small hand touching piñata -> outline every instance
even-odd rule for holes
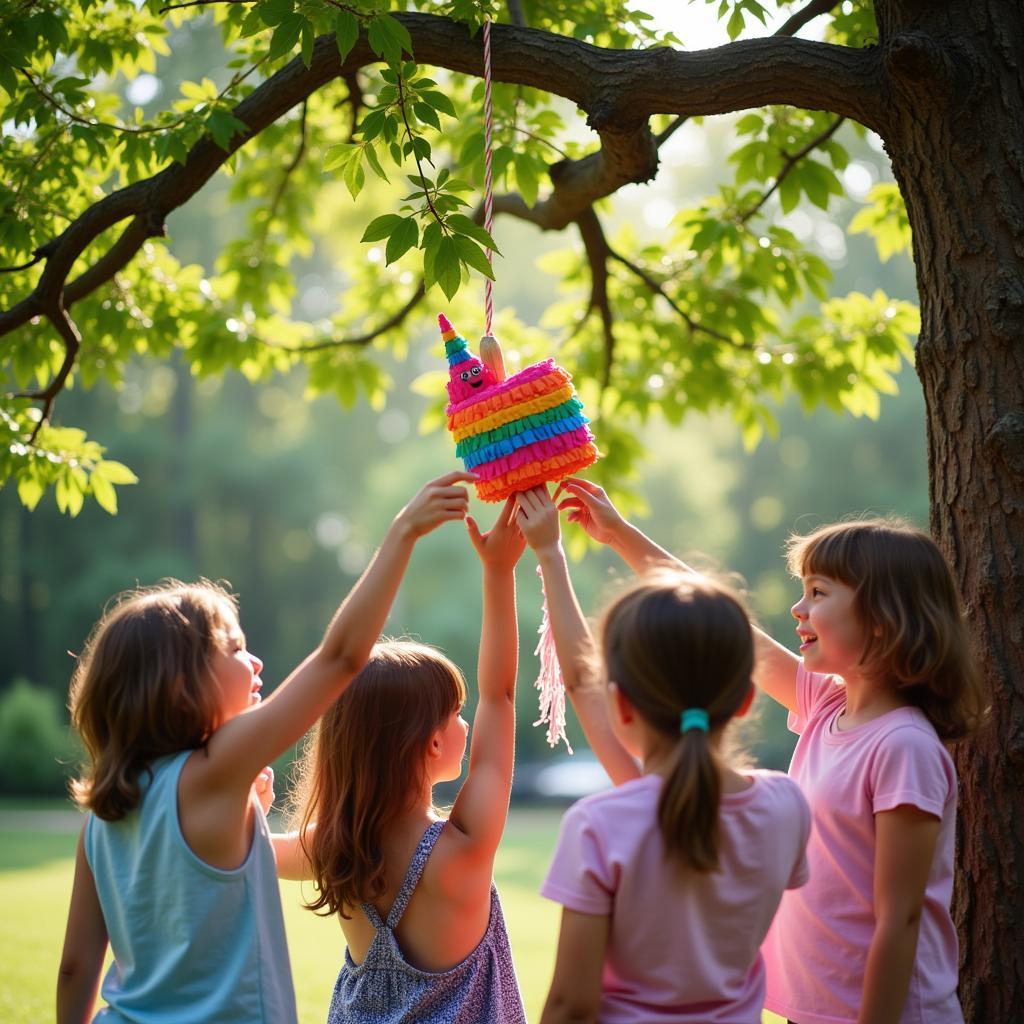
[[[457,442],[456,453],[464,462],[466,468],[481,477],[475,485],[480,500],[499,503],[511,495],[545,483],[558,481],[591,465],[599,456],[581,401],[576,397],[569,373],[549,359],[529,366],[504,380],[499,348],[493,342],[490,366],[470,353],[466,340],[458,334],[444,315],[438,316],[451,376],[447,386],[450,400],[446,410],[449,429]]]
[[[438,319],[449,367],[447,418],[449,429],[457,442],[456,453],[479,478],[475,485],[480,500],[499,503],[513,494],[572,475],[595,462],[600,455],[568,373],[549,359],[529,366],[506,379],[499,345],[488,335],[480,342],[482,359],[470,353],[466,340],[458,334],[443,314]],[[546,600],[536,653],[542,662],[535,686],[540,692],[540,718],[536,724],[547,724],[547,740],[552,746],[565,739],[565,696],[550,628]]]

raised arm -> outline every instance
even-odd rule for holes
[[[395,518],[365,572],[334,615],[321,643],[286,679],[267,700],[237,716],[216,731],[208,744],[198,791],[211,787],[246,793],[259,770],[293,744],[345,689],[366,661],[383,628],[417,540],[446,521],[465,518],[469,494],[459,483],[476,479],[472,474],[454,471],[425,485]]]
[[[518,638],[514,569],[526,545],[515,519],[515,501],[512,497],[504,504],[491,531],[482,535],[474,519],[467,517],[467,529],[483,567],[483,609],[478,667],[479,698],[473,724],[467,777],[455,802],[449,820],[469,841],[466,847],[468,857],[483,868],[489,881],[494,856],[505,826],[513,771],[515,722],[515,688],[518,666]]]
[[[561,541],[558,511],[544,486],[519,495],[518,521],[527,542],[535,552],[542,572],[552,633],[566,691],[592,749],[615,785],[640,776],[639,767],[615,736],[611,727],[604,684],[594,673],[594,641],[573,589]]]
[[[671,564],[691,573],[697,571],[660,546],[621,516],[603,488],[589,481],[577,478],[568,478],[557,485],[556,498],[563,492],[569,496],[558,503],[558,509],[568,511],[568,521],[578,524],[594,539],[614,550],[635,573],[640,573],[655,565]],[[797,711],[796,676],[799,658],[763,631],[755,627],[755,658],[754,681],[756,686],[791,711]]]

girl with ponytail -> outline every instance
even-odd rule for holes
[[[764,966],[759,949],[784,892],[807,882],[805,852],[811,813],[796,784],[782,773],[740,770],[729,763],[724,747],[728,724],[748,710],[753,696],[754,640],[752,628],[739,597],[725,585],[669,565],[653,565],[605,610],[596,643],[575,598],[561,545],[558,510],[543,487],[519,495],[518,522],[541,567],[554,639],[567,691],[589,740],[616,787],[578,802],[566,815],[542,893],[564,907],[556,965],[541,1024],[583,1020],[614,1024],[649,1022],[759,1024],[765,993]]]

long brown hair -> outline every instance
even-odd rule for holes
[[[788,565],[794,576],[822,575],[838,581],[854,590],[854,611],[866,637],[860,665],[870,677],[891,680],[906,700],[923,711],[944,741],[960,739],[980,727],[987,713],[988,701],[982,678],[967,632],[960,600],[948,563],[931,537],[899,518],[879,518],[837,523],[822,527],[808,535],[792,537],[788,544]]]
[[[88,763],[70,787],[75,801],[105,820],[119,820],[137,806],[141,797],[139,777],[156,758],[203,745],[213,730],[219,713],[219,692],[211,677],[210,660],[217,651],[226,649],[227,637],[237,622],[235,598],[222,587],[203,579],[191,585],[168,579],[154,587],[127,591],[119,595],[91,632],[72,678],[69,704],[73,722],[86,748]]]
[[[601,648],[607,681],[615,682],[647,724],[677,741],[658,803],[658,821],[667,855],[683,867],[706,873],[717,868],[719,835],[718,820],[721,796],[720,763],[707,733],[694,728],[680,733],[682,711],[700,708],[708,713],[710,733],[722,731],[750,694],[754,655],[752,628],[740,598],[730,588],[709,578],[670,569],[657,569],[640,578],[608,607],[601,622]]]
[[[368,661],[343,694],[327,710],[312,733],[299,763],[297,788],[293,800],[293,825],[299,829],[301,845],[310,863],[318,895],[306,904],[309,909],[348,916],[345,908],[380,897],[385,888],[385,869],[382,856],[384,829],[421,792],[425,783],[427,752],[432,738],[466,702],[466,684],[458,667],[434,647],[412,641],[392,640],[375,644]]]

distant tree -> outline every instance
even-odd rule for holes
[[[916,361],[927,408],[932,530],[955,567],[996,700],[996,727],[958,760],[964,787],[957,917],[964,942],[963,1002],[971,1021],[1009,1020],[1024,1001],[1024,904],[1016,838],[1024,667],[1024,411],[1022,405],[1024,302],[1024,90],[1021,73],[1024,8],[1017,0],[852,0],[778,4],[791,13],[772,38],[737,39],[767,12],[759,0],[720,0],[732,44],[692,54],[663,46],[645,14],[616,1],[406,2],[390,13],[384,0],[186,0],[178,3],[21,0],[0,8],[0,87],[8,98],[2,139],[0,325],[10,392],[1,400],[0,480],[12,480],[29,507],[52,485],[60,507],[74,514],[88,494],[110,511],[130,472],[79,431],[53,422],[54,403],[65,387],[119,379],[130,354],[180,351],[199,375],[235,366],[253,378],[304,361],[312,390],[380,401],[387,383],[374,357],[378,343],[397,345],[435,287],[452,300],[470,269],[487,273],[479,208],[464,206],[481,182],[481,17],[502,18],[494,30],[497,211],[557,232],[575,225],[584,245],[547,262],[567,285],[572,300],[551,310],[546,325],[567,336],[559,355],[576,370],[586,399],[601,412],[606,475],[623,475],[637,454],[633,426],[655,409],[675,423],[688,411],[729,408],[752,443],[770,422],[769,402],[788,391],[856,413],[874,413],[919,324],[914,310],[879,293],[827,298],[828,267],[776,218],[805,199],[824,209],[842,192],[843,123],[883,138],[899,188],[879,188],[860,223],[889,251],[912,242],[922,311]],[[629,229],[610,239],[604,227],[605,200],[627,184],[655,178],[661,147],[689,117],[744,110],[728,184],[692,210],[680,211],[663,240],[641,244]],[[306,323],[293,316],[292,260],[310,251],[339,183],[360,196],[368,173],[382,181],[360,198],[378,261],[349,246],[341,310],[329,322]],[[233,174],[231,196],[246,213],[247,230],[227,244],[213,272],[177,265],[160,242],[167,219],[221,169]],[[181,95],[150,117],[123,101],[126,85],[155,70],[169,28],[220,31],[229,54],[226,73],[181,84]],[[500,336],[527,356],[536,349],[537,335],[503,318]],[[571,116],[559,96],[585,114],[599,145],[571,141]],[[798,32],[816,16],[827,19],[824,43],[799,39]]]

